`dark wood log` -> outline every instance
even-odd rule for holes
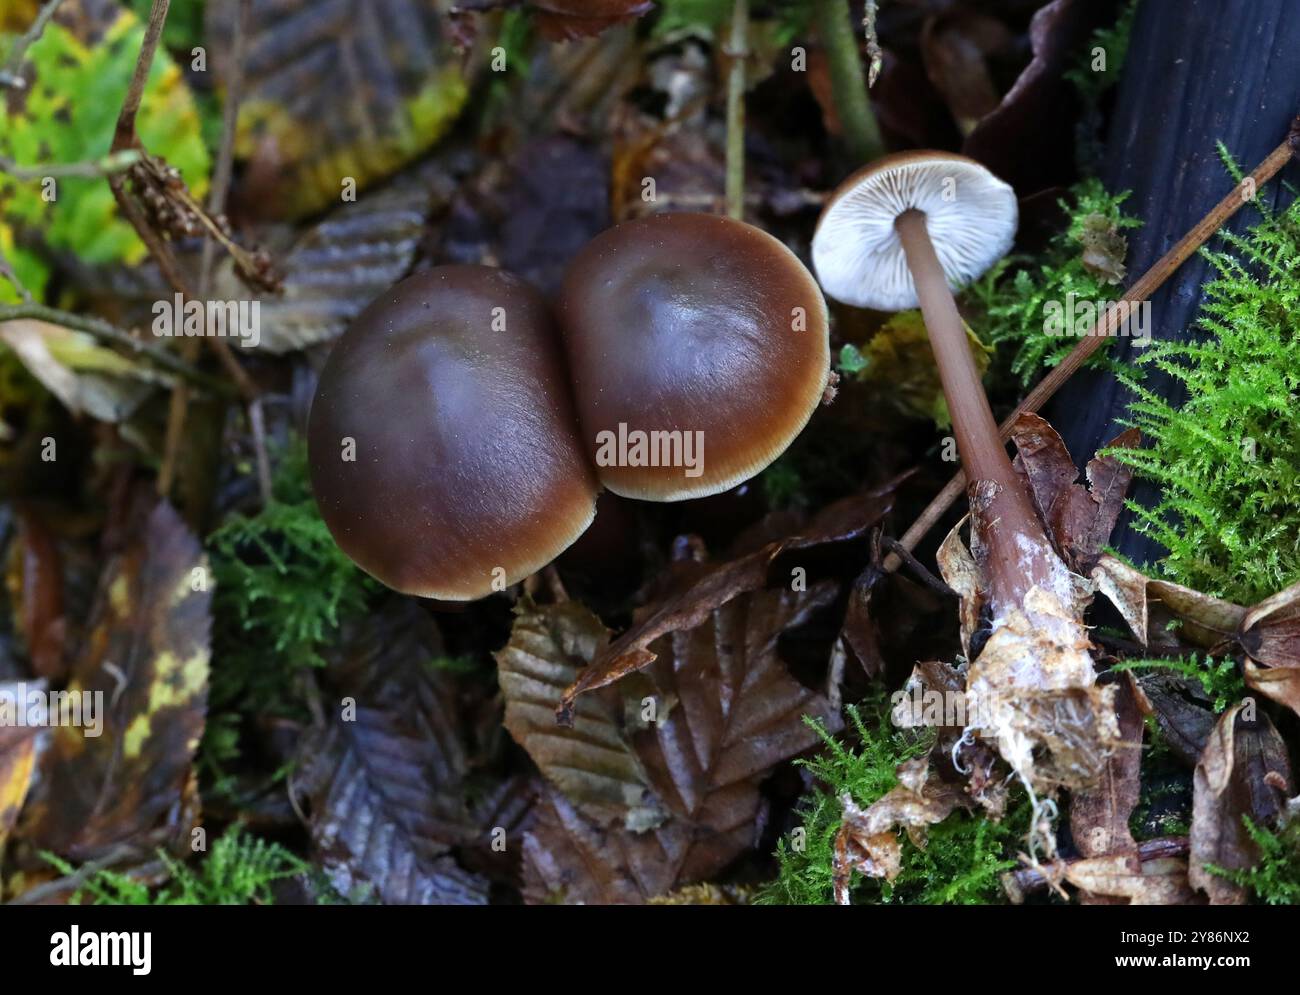
[[[1215,152],[1220,140],[1248,172],[1285,138],[1292,118],[1300,112],[1300,4],[1293,0],[1140,0],[1108,139],[1103,180],[1110,191],[1132,190],[1125,209],[1143,220],[1144,226],[1129,233],[1129,278],[1139,276],[1234,185]],[[1130,398],[1111,375],[1084,371],[1062,390],[1046,412],[1081,464],[1118,432]],[[1151,300],[1152,334],[1163,341],[1204,336],[1194,326],[1209,265],[1199,256],[1188,261]],[[1126,513],[1111,539],[1117,549],[1143,563],[1159,557],[1160,549],[1134,530]],[[1260,200],[1278,208],[1293,196],[1276,181],[1260,192]],[[1183,400],[1177,383],[1154,373],[1148,383],[1174,402]],[[1133,340],[1121,338],[1109,346],[1111,356],[1130,363],[1134,354]],[[1249,205],[1232,219],[1229,229],[1239,232],[1259,219]],[[1148,506],[1158,498],[1150,485],[1136,481],[1131,495]],[[1300,169],[1293,161],[1280,176],[1292,184],[1300,183]]]

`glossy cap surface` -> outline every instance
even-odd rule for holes
[[[591,522],[598,485],[582,448],[567,375],[552,321],[542,297],[519,277],[484,266],[444,266],[410,277],[384,293],[361,314],[334,347],[323,370],[309,420],[310,477],[320,511],[337,543],[355,562],[386,585],[405,593],[447,600],[471,600],[491,593],[540,569],[576,539]]]
[[[757,474],[788,447],[820,402],[830,373],[826,304],[812,275],[779,240],[747,224],[711,214],[662,214],[622,224],[601,234],[580,252],[566,273],[557,308],[585,445],[603,485],[622,496],[661,501],[701,497],[725,490]]]

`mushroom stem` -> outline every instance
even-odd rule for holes
[[[1002,441],[971,352],[967,334],[926,227],[925,213],[911,208],[901,213],[894,222],[915,284],[925,324],[936,361],[967,481],[992,481],[998,488],[988,507],[989,534],[982,537],[988,544],[991,600],[995,611],[1002,603],[1019,605],[1032,585],[1048,585],[1053,565],[1037,552],[1051,549],[1023,479],[1014,469]]]

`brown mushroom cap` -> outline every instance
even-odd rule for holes
[[[598,486],[582,448],[559,342],[543,298],[518,276],[483,266],[444,266],[410,277],[390,289],[360,314],[329,355],[310,414],[308,434],[312,484],[321,513],[338,545],[362,568],[396,591],[445,600],[472,600],[514,583],[545,565],[580,536],[592,520]],[[348,440],[354,440],[355,459],[344,459]]]
[[[828,320],[825,302],[815,279],[783,243],[755,227],[720,216],[677,212],[626,222],[599,235],[578,254],[565,276],[557,306],[584,442],[603,485],[622,496],[667,501],[706,496],[725,490],[755,475],[781,454],[802,429],[822,398],[829,376]],[[703,440],[700,466],[682,466],[691,449]],[[643,465],[647,458],[682,456],[674,465]],[[609,443],[614,443],[619,465],[611,465]],[[648,444],[637,453],[638,433]]]

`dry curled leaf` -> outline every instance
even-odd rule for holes
[[[1258,714],[1255,722],[1246,718],[1253,706],[1241,701],[1221,715],[1201,755],[1192,784],[1191,884],[1209,896],[1211,905],[1239,905],[1245,902],[1245,888],[1210,870],[1206,864],[1229,870],[1251,869],[1258,860],[1258,850],[1242,820],[1247,816],[1258,826],[1275,826],[1287,811],[1287,798],[1292,792],[1291,765],[1286,746],[1266,714]]]
[[[312,845],[336,890],[347,896],[372,898],[387,904],[485,904],[488,886],[482,878],[461,869],[451,854],[453,846],[470,843],[475,833],[463,800],[466,759],[458,737],[457,711],[441,678],[426,666],[437,650],[437,637],[426,615],[411,602],[399,602],[348,634],[347,648],[329,676],[338,696],[327,704],[328,723],[303,740],[294,788],[309,800]]]
[[[838,904],[848,905],[852,871],[892,881],[901,870],[901,842],[895,830],[904,828],[915,845],[925,847],[926,827],[940,822],[967,800],[960,786],[942,781],[931,772],[928,757],[919,757],[903,762],[897,769],[898,785],[863,810],[847,794],[842,798],[843,818],[834,843],[834,893]]]
[[[1300,716],[1300,584],[1295,584],[1262,601],[1248,610],[1241,622],[1238,641],[1249,657],[1245,663],[1245,678],[1248,686],[1285,705]]]
[[[1168,905],[1191,904],[1195,902],[1195,893],[1188,881],[1188,863],[1186,859],[1174,857],[1142,861],[1133,856],[1114,854],[1068,862],[1064,869],[1064,879],[1084,891],[1088,895],[1127,899],[1123,904],[1140,905]]]
[[[1211,904],[1243,904],[1247,898],[1245,888],[1210,870],[1207,864],[1234,871],[1254,867],[1259,855],[1242,819],[1247,816],[1257,825],[1274,826],[1286,811],[1286,801],[1292,790],[1292,775],[1286,746],[1267,716],[1260,712],[1252,722],[1245,717],[1255,710],[1250,702],[1242,702],[1228,709],[1219,720],[1195,769],[1189,878],[1192,885],[1209,896]]]

